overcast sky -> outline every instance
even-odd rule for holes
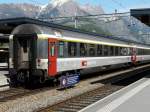
[[[107,13],[111,13],[115,11],[116,8],[118,11],[119,12],[127,12],[130,10],[128,9],[139,8],[150,8],[150,0],[75,0],[82,4],[90,3],[91,4],[97,5],[101,5],[101,6],[104,10]],[[0,3],[23,3],[21,2],[30,3],[43,5],[46,4],[51,0],[0,0]]]

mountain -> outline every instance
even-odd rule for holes
[[[35,18],[41,17],[45,17],[43,18],[50,17],[48,18],[52,17],[67,16],[74,16],[75,14],[79,15],[83,15],[92,14],[94,13],[94,9],[98,14],[104,13],[104,12],[101,7],[97,7],[89,5],[85,6],[83,6],[79,4],[73,0],[52,0],[54,1],[48,4],[43,6],[39,6],[31,4],[23,3],[25,4],[12,4],[14,3],[8,4],[0,4],[0,18],[5,18],[22,17],[33,17],[31,18],[37,17]]]
[[[31,5],[32,4],[27,4],[23,3],[25,4],[0,4],[0,18],[6,18],[21,17],[35,17],[37,14],[39,10],[39,6]]]
[[[48,4],[41,6],[34,5],[28,4],[0,4],[0,18],[5,18],[22,17],[41,18],[61,17],[68,17],[70,18],[61,19],[59,20],[55,20],[52,22],[57,23],[66,26],[74,27],[75,25],[75,18],[70,17],[70,16],[74,16],[76,15],[81,16],[86,15],[103,14],[105,13],[101,7],[100,5],[94,6],[89,4],[81,5],[76,2],[73,0],[52,0],[52,2]],[[122,38],[132,40],[139,42],[150,43],[150,39],[149,41],[147,35],[140,35],[143,34],[147,34],[147,32],[150,32],[150,28],[142,23],[138,20],[134,18],[133,17],[131,22],[131,17],[117,17],[117,18],[112,16],[111,18],[103,18],[97,17],[91,18],[93,17],[87,18],[81,17],[76,19],[77,23],[77,28],[80,29],[84,30],[101,34],[110,35],[117,36],[115,37]],[[133,21],[136,23],[131,23]]]
[[[54,6],[54,7],[63,5],[63,4],[68,2],[72,0],[52,0],[51,4]]]
[[[83,5],[85,6],[80,5],[76,2],[73,0],[64,0],[62,1],[64,2],[59,2],[59,0],[56,0],[56,1],[51,4],[49,4],[41,14],[41,15],[38,16],[43,17],[58,17],[62,16],[62,17],[66,16],[64,17],[79,15],[77,16],[85,15],[94,14],[92,13],[96,14],[95,13],[101,14],[104,13],[104,12],[100,6],[99,7],[94,6],[87,4],[89,5]],[[63,0],[60,0],[61,1]]]
[[[84,10],[90,13],[91,14],[95,15],[96,14],[104,14],[105,13],[103,9],[102,9],[100,5],[95,5],[97,6],[91,5],[88,3],[86,4],[82,6],[81,5],[82,10]]]
[[[77,15],[85,15],[89,13],[87,12],[86,11],[81,9],[78,3],[77,3],[73,1],[69,1],[64,3],[63,4],[54,6],[50,4],[47,6],[46,10],[43,11],[40,16],[43,17],[43,16],[46,17],[58,17],[63,16],[61,17],[66,16],[74,16],[76,12]]]

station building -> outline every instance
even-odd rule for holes
[[[143,23],[149,26],[150,26],[150,8],[144,8],[142,9],[132,9],[130,10],[131,16],[135,17],[136,18],[142,22]]]

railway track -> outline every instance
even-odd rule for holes
[[[29,95],[33,95],[37,93],[42,92],[53,89],[55,87],[42,87],[44,88],[29,90],[31,89],[24,89],[23,87],[20,87],[16,88],[10,88],[9,90],[3,91],[0,92],[0,103],[6,101],[4,102],[11,100],[15,100],[15,99],[24,97]]]
[[[139,76],[135,76],[125,79],[121,80],[117,82],[105,84],[105,85],[93,91],[88,92],[78,96],[70,99],[66,101],[61,102],[59,103],[46,108],[44,108],[37,112],[76,112],[95,102],[111,94],[116,91],[117,91],[134,82],[145,76],[146,74],[150,73],[149,71],[144,71],[146,72],[143,72],[139,74],[137,75]]]
[[[42,87],[36,89],[30,90],[32,89],[16,88],[10,88],[9,90],[0,92],[0,104],[3,105],[7,105],[7,107],[2,109],[0,111],[5,110],[10,110],[14,109],[14,110],[19,107],[19,108],[18,112],[20,112],[24,106],[27,106],[26,110],[31,111],[38,111],[42,112],[57,111],[61,111],[72,112],[70,109],[74,110],[73,111],[73,112],[81,109],[98,100],[124,87],[129,84],[121,83],[115,83],[111,80],[114,80],[119,81],[117,80],[122,78],[119,78],[124,76],[128,75],[131,75],[131,73],[138,74],[140,74],[149,69],[150,65],[148,63],[147,65],[143,65],[138,67],[121,70],[116,72],[114,71],[110,73],[106,72],[106,74],[104,75],[91,78],[82,79],[78,86],[74,87],[76,88],[69,89],[66,91],[62,91],[62,92],[57,90],[58,86]],[[27,101],[28,103],[23,102],[25,99],[29,99]],[[71,92],[72,90],[77,92],[77,93],[73,93]],[[10,107],[9,109],[10,104],[13,105],[13,107],[14,108]],[[13,101],[18,102],[18,103],[13,104]],[[75,90],[81,91],[82,92],[78,92]],[[128,83],[130,82],[128,81],[124,81]],[[84,87],[85,85],[90,87]],[[109,82],[113,83],[115,84],[109,84],[111,83]],[[93,92],[93,87],[95,88]],[[35,95],[36,97],[38,99],[35,99]],[[104,86],[101,85],[105,84],[104,85]],[[113,78],[116,77],[118,78]],[[85,101],[83,100],[86,99]],[[47,107],[49,108],[44,108]]]
[[[26,93],[30,93],[32,91],[21,88],[11,88],[8,90],[0,92],[0,102],[4,102],[5,101],[14,99],[20,97],[18,96],[22,96],[26,94]]]

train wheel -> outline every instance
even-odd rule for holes
[[[8,81],[10,86],[13,87],[17,87],[18,86],[18,82],[16,76],[17,75],[12,75],[14,76],[10,76],[10,81]]]
[[[31,85],[31,83],[30,85],[31,80],[29,76],[29,72],[25,71],[21,71],[19,72],[18,72],[17,76],[17,80],[18,84],[19,84],[24,87],[26,88]]]
[[[44,76],[41,76],[39,79],[40,84],[41,84],[45,83],[46,80]]]

